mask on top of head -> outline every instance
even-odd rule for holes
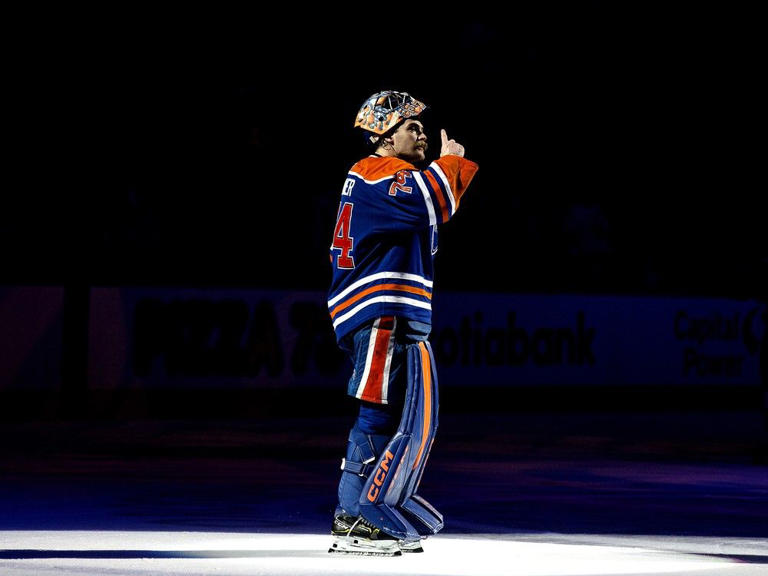
[[[382,91],[374,94],[367,99],[356,116],[355,126],[377,135],[381,135],[387,132],[403,120],[418,116],[427,108],[425,104],[415,99],[407,93],[394,91]]]

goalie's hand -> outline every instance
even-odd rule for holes
[[[441,134],[442,144],[440,156],[451,155],[455,155],[463,157],[465,152],[463,146],[452,139],[448,139],[445,129],[441,129]]]

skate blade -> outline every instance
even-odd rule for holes
[[[334,537],[332,544],[328,551],[330,553],[335,553],[351,555],[370,556],[382,556],[386,557],[401,556],[402,553],[396,541],[367,541],[362,539],[351,537]]]
[[[420,541],[408,542],[400,541],[399,546],[400,550],[404,553],[423,553],[424,551]]]

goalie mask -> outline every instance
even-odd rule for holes
[[[427,108],[425,104],[415,99],[405,92],[389,91],[382,91],[374,94],[366,100],[357,115],[355,126],[379,136],[384,134],[406,119],[418,116]],[[370,138],[374,141],[378,138]]]

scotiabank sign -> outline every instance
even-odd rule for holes
[[[435,294],[432,343],[441,385],[759,385],[758,349],[765,336],[763,307],[755,301],[454,293]],[[160,288],[94,288],[91,293],[90,384],[92,388],[161,387],[344,386],[352,365],[337,349],[323,293],[247,290],[203,290]]]
[[[432,344],[437,357],[440,381],[473,382],[488,384],[661,385],[760,385],[758,347],[765,337],[764,306],[754,301],[707,299],[481,294],[453,294],[436,295]]]

